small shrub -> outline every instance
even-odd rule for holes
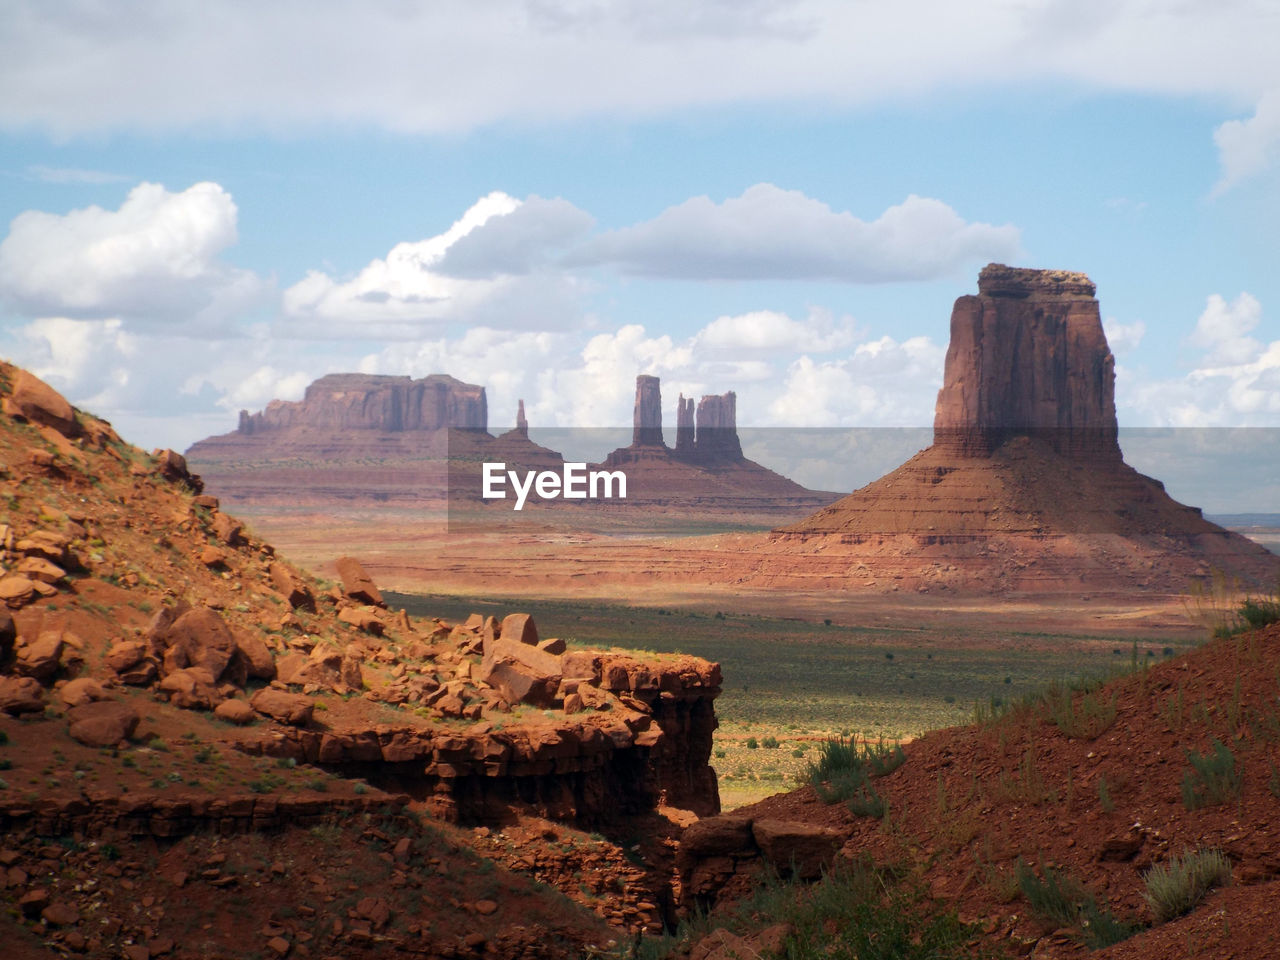
[[[1043,696],[1052,721],[1068,738],[1093,740],[1114,723],[1117,713],[1117,697],[1113,694],[1109,701],[1103,701],[1092,692],[1085,693],[1077,707],[1071,688],[1054,683]]]
[[[1098,903],[1096,897],[1066,871],[1041,864],[1041,876],[1023,861],[1019,860],[1016,870],[1018,886],[1029,905],[1032,913],[1041,923],[1053,928],[1067,927],[1073,929],[1077,938],[1089,947],[1097,949],[1117,943],[1136,933],[1142,926],[1117,919],[1108,908]]]
[[[1223,803],[1239,796],[1242,788],[1241,776],[1236,759],[1231,749],[1219,740],[1215,739],[1209,752],[1202,754],[1188,753],[1187,758],[1191,768],[1184,775],[1182,785],[1182,799],[1188,811]]]
[[[1220,849],[1205,849],[1196,851],[1185,850],[1181,857],[1174,855],[1167,863],[1155,865],[1142,876],[1146,887],[1144,897],[1157,923],[1162,923],[1188,913],[1198,905],[1213,887],[1229,884],[1231,877],[1231,863]]]
[[[758,749],[759,743],[756,738],[753,736],[747,739],[745,745],[747,749],[753,750]]]
[[[764,738],[761,744],[764,749],[777,749],[779,746],[779,741],[771,735]]]

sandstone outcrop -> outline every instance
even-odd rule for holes
[[[42,380],[25,370],[18,370],[14,376],[11,393],[4,400],[4,412],[51,428],[66,437],[73,438],[82,435],[83,429],[70,403],[59,393]]]
[[[238,433],[249,435],[298,427],[330,431],[369,430],[383,432],[430,431],[452,428],[483,430],[487,428],[487,401],[483,387],[438,374],[415,380],[409,377],[360,374],[330,374],[309,385],[301,402],[273,401],[259,414],[241,410]]]
[[[1093,283],[1082,273],[1012,268],[992,263],[979,273],[979,295],[958,297],[953,309],[943,385],[937,398],[934,445],[942,452],[959,456],[987,456],[1013,436],[1041,438],[1063,456],[1120,459],[1114,395],[1114,361],[1106,341]]]
[[[732,390],[724,394],[703,396],[697,406],[693,458],[699,462],[736,461],[743,459],[736,423],[736,395]]]

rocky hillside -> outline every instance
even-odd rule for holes
[[[1224,638],[1186,655],[1098,684],[1058,685],[1025,700],[991,708],[972,726],[936,731],[871,764],[859,788],[836,771],[817,784],[697,824],[684,833],[680,854],[685,903],[714,906],[737,937],[749,937],[779,918],[732,914],[732,901],[747,894],[770,868],[815,878],[820,871],[871,863],[915,884],[920,901],[936,914],[952,908],[969,927],[952,957],[984,946],[1011,955],[1126,958],[1203,957],[1272,957],[1280,954],[1273,909],[1280,891],[1280,709],[1277,705],[1280,624]],[[1188,853],[1218,851],[1228,863],[1201,883],[1201,895],[1162,912],[1145,877],[1153,870],[1169,870]],[[794,955],[822,955],[812,941]],[[1090,950],[1112,940],[1120,941],[1098,954]]]
[[[388,608],[357,558],[339,559],[340,584],[324,583],[293,566],[226,512],[172,450],[148,454],[122,442],[107,423],[82,413],[30,373],[0,366],[0,603],[0,910],[23,931],[19,944],[115,957],[235,955],[247,934],[269,955],[364,955],[395,947],[431,956],[553,956],[668,922],[673,907],[668,843],[673,823],[719,809],[710,755],[719,667],[687,656],[650,660],[584,650],[541,636],[530,617],[415,620]],[[534,878],[560,886],[573,900],[531,887]],[[607,835],[637,844],[627,857]]]

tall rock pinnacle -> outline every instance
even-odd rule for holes
[[[1028,435],[1047,441],[1061,454],[1092,459],[1119,459],[1114,392],[1114,362],[1103,331],[1094,285],[1084,273],[1016,268],[991,263],[979,273],[978,294],[958,297],[951,316],[951,336],[935,413],[934,444],[940,451],[964,457],[985,457],[1013,436]]]
[[[528,437],[528,423],[525,412],[524,402],[522,398],[518,402],[517,418],[515,430],[522,436]]]
[[[636,392],[633,419],[633,446],[663,446],[660,383],[659,377],[648,375],[638,375],[636,379]]]
[[[682,393],[678,398],[677,415],[677,437],[675,451],[678,457],[687,458],[693,454],[695,447],[695,426],[694,403],[693,398],[685,398]]]

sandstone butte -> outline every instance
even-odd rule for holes
[[[1014,268],[991,263],[980,272],[977,295],[960,296],[954,304],[943,382],[936,403],[933,444],[888,474],[805,519],[775,531],[767,550],[801,567],[811,561],[838,563],[850,587],[895,585],[991,593],[1071,589],[1159,589],[1183,592],[1192,581],[1221,573],[1256,587],[1276,584],[1280,559],[1261,546],[1206,520],[1198,509],[1174,502],[1159,481],[1139,473],[1122,461],[1114,400],[1114,362],[1103,331],[1094,284],[1082,273]]]
[[[442,374],[419,378],[333,373],[310,384],[300,402],[274,400],[261,412],[242,411],[236,431],[199,441],[186,451],[187,460],[226,501],[271,516],[272,508],[310,504],[415,506],[443,501],[472,503],[480,500],[482,462],[505,462],[511,470],[562,470],[563,456],[530,440],[523,402],[518,405],[516,427],[495,437],[488,432],[488,407],[484,388]],[[708,395],[697,403],[680,397],[680,424],[675,450],[664,444],[659,378],[641,375],[637,380],[632,444],[609,453],[604,466],[628,472],[628,499],[610,504],[611,510],[661,503],[681,510],[754,508],[774,512],[773,523],[831,502],[838,494],[812,491],[744,457],[736,429],[736,394]]]
[[[709,764],[721,668],[700,658],[597,652],[543,636],[527,614],[449,622],[392,611],[357,557],[338,558],[339,584],[316,581],[227,513],[174,451],[147,453],[123,443],[107,423],[77,410],[31,374],[3,364],[0,375],[0,702],[0,778],[0,904],[12,905],[30,937],[64,951],[116,957],[143,943],[153,956],[236,956],[237,938],[251,929],[346,956],[378,955],[392,942],[429,955],[521,956],[550,939],[558,956],[632,932],[661,930],[673,920],[668,839],[680,823],[720,809],[715,775]],[[253,882],[256,919],[199,928],[194,910],[236,912],[234,892],[251,882],[216,858],[222,845],[286,859]],[[331,906],[307,890],[317,870],[333,869],[368,847],[368,905]],[[587,830],[621,828],[648,830],[633,864],[614,843],[601,840],[594,852],[549,841],[561,829],[591,846]],[[594,885],[619,892],[597,914],[535,893],[535,876],[590,904],[583,871]],[[328,409],[335,422],[393,414],[338,403]],[[482,840],[503,823],[520,844],[491,851]],[[477,847],[505,866],[493,879],[475,870]],[[419,418],[440,395],[408,392]],[[340,845],[310,843],[311,827],[329,829]],[[280,912],[298,896],[314,904],[306,915]],[[164,877],[142,867],[158,850],[166,859]],[[82,881],[105,870],[107,893]],[[294,869],[290,849],[316,847]],[[438,826],[418,829],[420,815]]]

